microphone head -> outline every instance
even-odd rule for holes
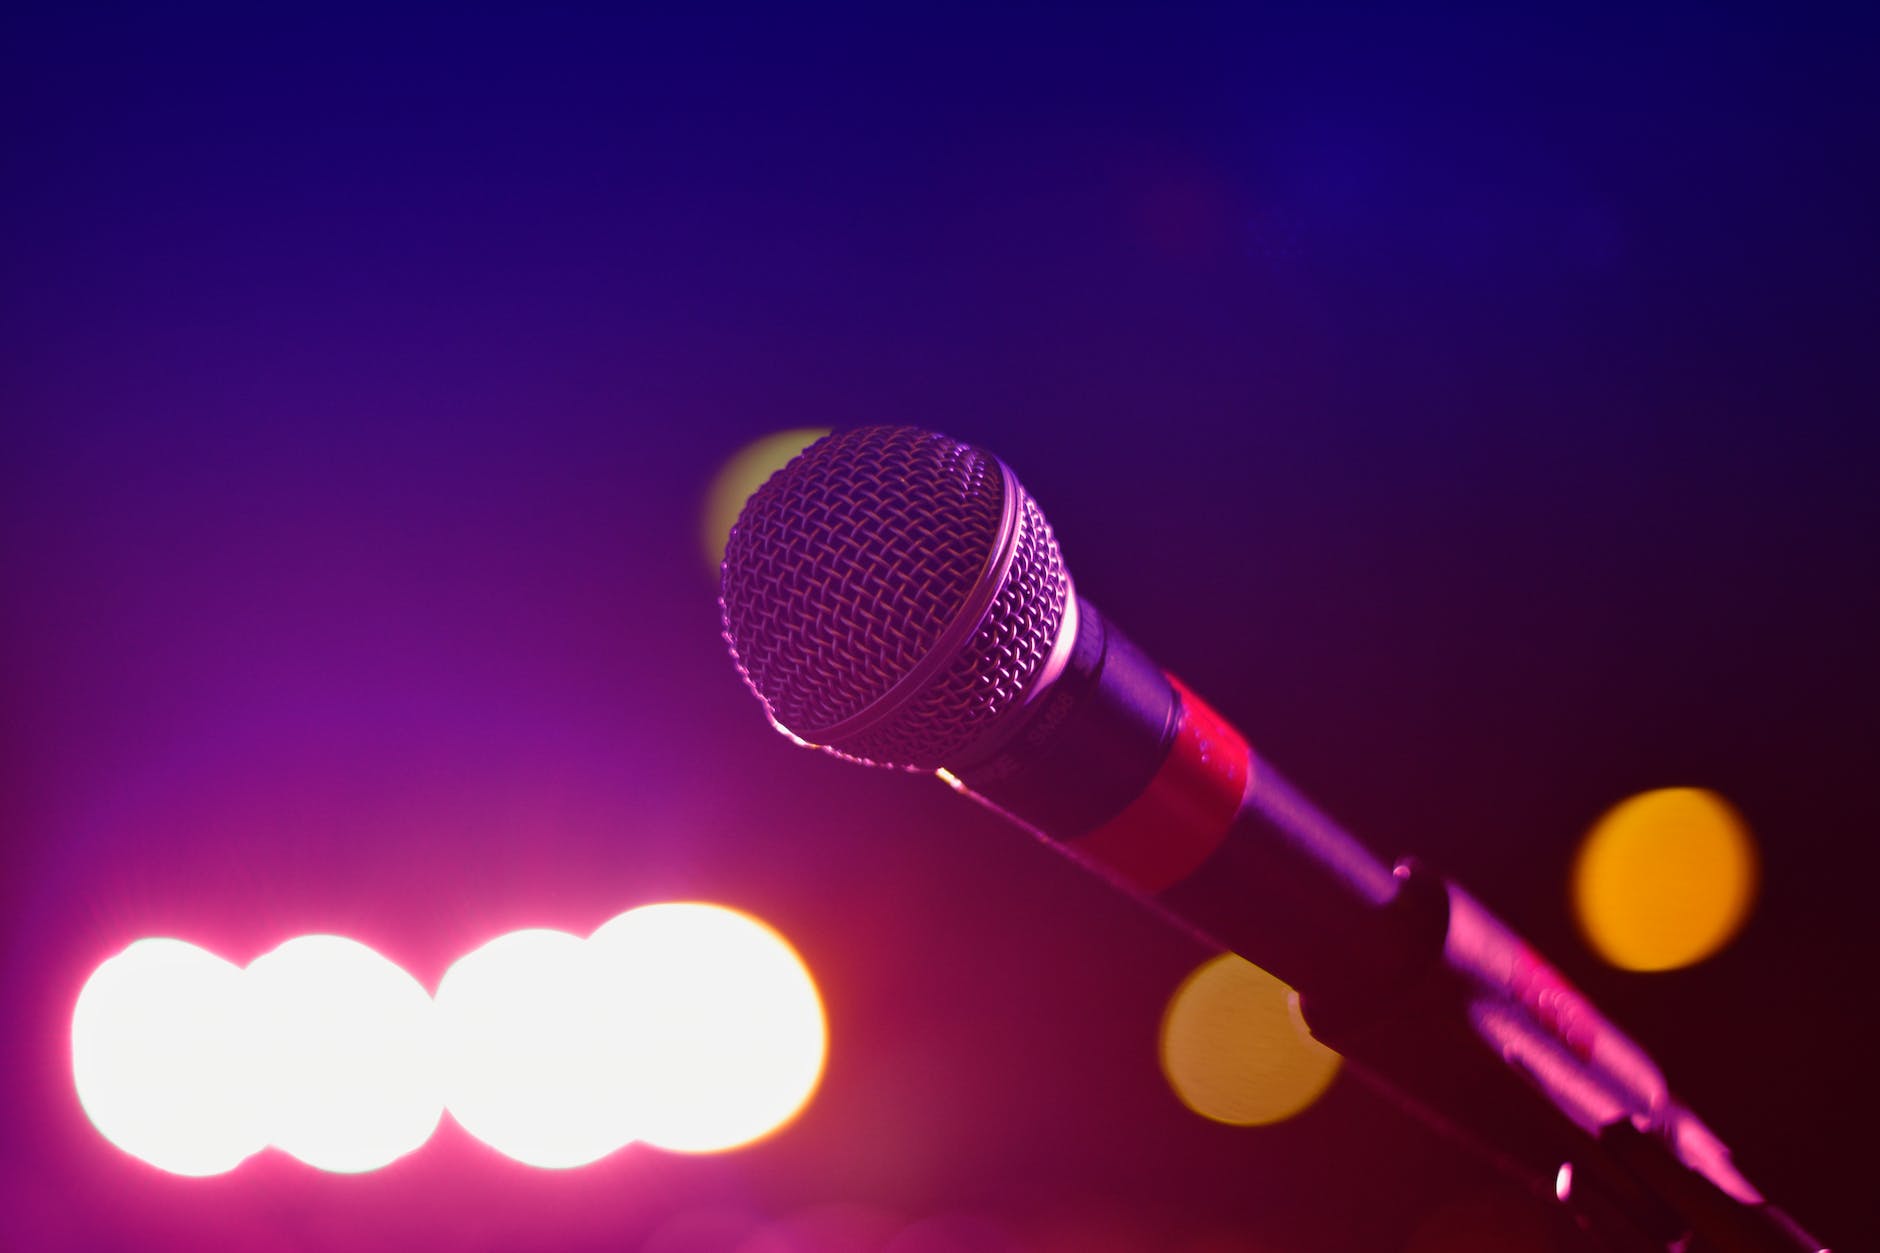
[[[864,763],[927,771],[958,762],[990,743],[1043,677],[1072,613],[1071,585],[1055,539],[1041,512],[1002,462],[980,449],[916,428],[882,426],[837,433],[810,445],[749,497],[731,533],[722,566],[721,605],[724,634],[741,673],[776,727],[798,740]]]

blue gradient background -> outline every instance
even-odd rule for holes
[[[0,1244],[23,1249],[628,1248],[694,1207],[776,1215],[835,1201],[1031,1224],[1092,1213],[1151,1234],[1147,1248],[1222,1229],[1253,1250],[1403,1249],[1432,1212],[1506,1187],[1353,1082],[1285,1127],[1235,1133],[1183,1112],[1155,1070],[1155,1021],[1196,951],[939,787],[795,753],[769,734],[724,657],[695,522],[710,475],[742,443],[782,426],[914,422],[987,445],[1013,465],[1053,519],[1081,588],[1381,852],[1416,851],[1467,880],[1647,1042],[1756,1178],[1840,1246],[1879,1242],[1859,1138],[1880,1109],[1868,1043],[1880,692],[1880,511],[1874,490],[1880,119],[1868,22],[1684,9],[1595,17],[1120,12],[883,18],[724,11],[683,19],[518,10],[83,14],[45,8],[0,18],[0,511],[5,1131],[0,1136]],[[72,1098],[63,1032],[84,974],[135,936],[176,934],[243,962],[293,934],[333,930],[374,944],[431,986],[452,959],[499,931],[535,924],[584,931],[636,903],[713,898],[756,912],[793,938],[825,986],[835,1036],[823,1093],[790,1132],[746,1153],[694,1160],[637,1150],[567,1175],[515,1167],[447,1125],[426,1149],[375,1176],[327,1177],[271,1154],[213,1181],[157,1176],[103,1143]],[[1607,804],[1670,783],[1715,787],[1744,809],[1765,850],[1764,900],[1744,936],[1705,967],[1651,978],[1602,970],[1573,936],[1563,894],[1574,840]]]

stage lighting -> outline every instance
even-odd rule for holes
[[[1577,856],[1572,875],[1573,908],[1583,933],[1596,952],[1613,965],[1635,971],[1663,971],[1687,966],[1713,955],[1732,938],[1749,916],[1757,886],[1758,860],[1752,835],[1738,813],[1714,791],[1680,786],[1637,794],[1608,811],[1588,833]]]
[[[670,1151],[713,1152],[745,1145],[782,1127],[806,1104],[821,1076],[828,1036],[819,995],[806,966],[782,936],[748,915],[715,904],[677,903],[643,907],[618,916],[586,939],[556,930],[524,930],[497,937],[449,967],[433,999],[403,970],[362,943],[332,935],[298,936],[242,969],[173,938],[140,940],[95,970],[78,998],[71,1027],[74,1078],[81,1103],[100,1132],[124,1150],[175,1174],[220,1174],[269,1144],[323,1170],[352,1173],[382,1168],[426,1141],[446,1108],[471,1134],[509,1158],[546,1169],[584,1166],[636,1140]]]
[[[1332,1082],[1341,1058],[1309,1035],[1294,1008],[1291,990],[1281,981],[1236,955],[1224,954],[1205,962],[1189,975],[1171,999],[1161,1027],[1161,1059],[1165,1075],[1179,1099],[1193,1111],[1215,1121],[1241,1126],[1271,1124],[1291,1117],[1310,1106]]]
[[[445,1101],[453,1116],[473,1135],[509,1157],[536,1166],[554,1168],[581,1166],[612,1153],[634,1138],[637,1112],[631,1107],[639,1077],[628,1073],[627,1027],[633,1009],[601,975],[585,940],[553,930],[527,930],[501,935],[458,961],[446,973],[435,995],[444,1054]]]
[[[245,972],[265,1123],[273,1145],[322,1170],[350,1173],[378,1169],[424,1144],[443,1113],[432,1001],[409,974],[364,944],[334,935],[296,937],[251,963]]]
[[[811,443],[830,433],[830,428],[801,428],[781,431],[754,441],[744,446],[724,463],[707,490],[701,520],[701,546],[712,578],[716,580],[729,533],[748,497],[775,472]]]
[[[99,1133],[122,1150],[156,1167],[179,1175],[204,1176],[226,1172],[266,1145],[267,1134],[256,1098],[255,1050],[241,969],[191,944],[176,939],[142,939],[97,967],[77,998],[71,1028],[73,1076],[80,1103]]]
[[[590,942],[606,985],[631,1006],[636,1020],[628,1035],[631,1063],[623,1069],[642,1080],[642,1092],[634,1105],[635,1137],[661,1149],[711,1153],[740,1146],[781,1128],[806,1103],[819,1080],[826,1052],[827,1032],[820,999],[807,968],[783,937],[748,915],[702,902],[646,906],[618,917],[597,930]]]

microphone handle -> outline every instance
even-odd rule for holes
[[[1689,1232],[1720,1253],[1815,1253],[1824,1247],[1764,1203],[1713,1134],[1672,1098],[1659,1068],[1555,969],[1464,891],[1410,861],[1387,866],[1255,756],[1236,730],[1078,597],[1074,639],[1063,671],[995,733],[994,747],[940,776],[1136,897],[1206,945],[1239,953],[1294,987],[1312,1033],[1387,1084],[1506,1148],[1539,1134],[1542,1153],[1580,1165],[1581,1185],[1561,1197],[1590,1212],[1623,1212],[1637,1229],[1666,1248]],[[1585,1136],[1574,1135],[1532,1101],[1534,1093]]]

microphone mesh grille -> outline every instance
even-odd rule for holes
[[[940,661],[932,676],[855,734],[829,743],[818,734],[870,709],[933,650],[987,571],[1000,531],[1005,479],[995,458],[966,444],[912,428],[872,427],[825,437],[784,467],[748,500],[726,546],[721,599],[725,636],[745,678],[777,723],[799,737],[869,763],[927,769],[945,765],[977,740],[998,715],[1019,702],[1045,663],[1063,618],[1070,587],[1054,537],[1035,503],[1021,493],[1016,552],[985,616],[952,658]]]

